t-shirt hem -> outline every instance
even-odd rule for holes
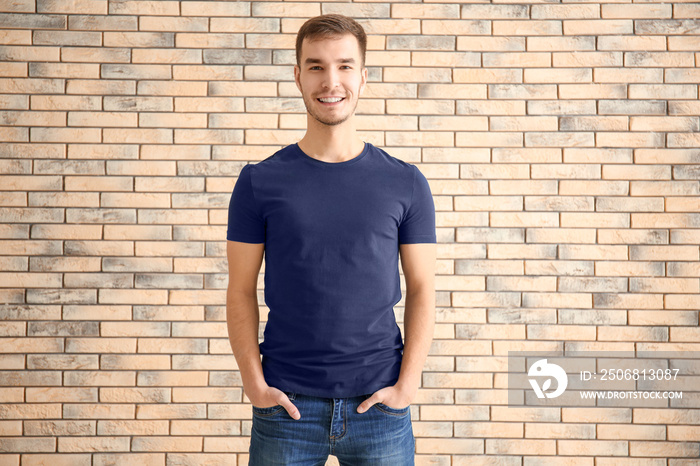
[[[257,244],[264,243],[264,240],[258,239],[260,238],[256,238],[245,236],[244,236],[227,235],[227,240],[240,242],[252,244]]]
[[[284,392],[316,397],[323,398],[349,398],[366,395],[370,395],[383,388],[394,385],[398,381],[394,381],[385,384],[381,384],[377,386],[370,386],[364,389],[358,389],[354,390],[329,392],[328,390],[316,390],[304,387],[294,385],[284,384],[277,385],[271,384],[270,385]]]
[[[429,243],[436,243],[436,236],[414,236],[410,237],[399,239],[399,244],[406,244]]]

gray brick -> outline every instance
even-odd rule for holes
[[[163,79],[167,80],[172,78],[171,65],[125,64],[101,64],[101,77],[108,79]]]
[[[273,81],[278,82],[282,81],[293,82],[294,80],[293,67],[290,65],[277,65],[273,66],[257,65],[248,65],[244,67],[244,81]]]
[[[0,14],[0,28],[25,29],[65,29],[67,24],[66,15],[60,15],[26,14],[4,14]]]
[[[187,193],[174,193],[172,196],[172,208],[214,208],[218,207],[227,209],[230,198],[230,194],[226,193],[195,193],[191,194]]]
[[[84,223],[93,224],[116,223],[136,223],[136,209],[97,209],[69,208],[66,212],[66,223]]]
[[[466,4],[462,6],[461,14],[463,19],[529,19],[529,7],[526,5],[488,5]]]
[[[457,228],[457,242],[474,243],[523,243],[525,235],[523,228]]]
[[[111,15],[107,16],[77,15],[70,15],[68,21],[68,29],[73,30],[110,31],[138,31],[138,16],[125,16]]]
[[[637,114],[658,115],[666,115],[667,102],[659,100],[599,100],[599,115],[633,115]]]
[[[56,174],[65,175],[105,175],[105,162],[101,161],[57,160],[35,160],[34,174],[43,174],[52,175]]]
[[[28,336],[99,336],[99,322],[28,322]]]
[[[379,3],[375,4],[369,3],[321,3],[322,14],[342,14],[348,16],[362,18],[389,18],[391,15],[391,5],[388,3]]]
[[[102,32],[80,31],[35,31],[33,35],[33,45],[40,45],[81,46],[89,46],[98,47],[102,45]]]
[[[133,288],[133,275],[125,273],[65,273],[64,280],[64,288],[109,288],[122,289]]]
[[[203,276],[200,274],[136,274],[135,279],[135,288],[158,289],[203,289]]]
[[[98,355],[85,355],[63,354],[50,354],[48,355],[43,354],[39,355],[27,355],[27,369],[64,370],[73,369],[71,370],[99,369]]]
[[[146,112],[172,112],[174,109],[173,97],[158,97],[104,96],[104,111],[123,111]]]
[[[246,112],[279,113],[304,113],[305,109],[302,98],[256,98],[252,97],[245,99],[245,104]]]
[[[177,164],[177,173],[181,176],[238,176],[246,162],[216,161],[197,161],[191,162],[179,161]]]
[[[427,36],[405,35],[392,35],[387,37],[387,50],[455,50],[456,44],[456,40],[454,36]]]
[[[640,35],[648,34],[649,35],[691,35],[700,34],[700,20],[669,20],[656,19],[652,20],[638,20],[634,21],[634,30],[635,34]]]
[[[215,49],[208,49],[203,51],[204,64],[272,64],[272,50],[237,50]]]
[[[678,166],[678,165],[673,167],[673,175],[674,179],[685,180],[700,180],[700,165],[684,165]]]

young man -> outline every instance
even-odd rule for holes
[[[307,110],[307,131],[304,138],[256,164],[244,166],[234,188],[229,209],[228,240],[229,283],[227,298],[227,317],[230,342],[240,370],[244,391],[254,406],[249,465],[324,465],[330,453],[338,457],[341,465],[404,466],[414,464],[414,440],[409,407],[417,392],[434,329],[435,210],[428,182],[415,166],[399,160],[359,138],[354,127],[354,111],[367,79],[365,64],[366,36],[360,24],[341,15],[325,15],[308,20],[297,35],[295,78]],[[263,254],[265,258],[265,301],[270,310],[262,344],[258,344],[259,311],[256,290]],[[405,346],[392,309],[400,299],[399,255],[406,282],[405,322]]]

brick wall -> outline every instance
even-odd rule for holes
[[[370,35],[368,57],[370,81],[356,118],[364,139],[415,165],[428,177],[435,199],[439,231],[436,336],[413,412],[419,465],[617,465],[690,466],[700,455],[700,395],[689,392],[683,400],[602,407],[519,409],[506,407],[506,357],[509,350],[700,350],[698,322],[700,303],[700,133],[699,118],[700,6],[692,2],[589,3],[241,2],[61,0],[0,0],[0,373],[0,463],[4,465],[143,465],[246,464],[251,414],[227,339],[224,304],[226,283],[225,238],[228,198],[242,166],[302,137],[305,121],[303,105],[292,79],[294,33],[308,16],[338,11],[360,19]],[[685,387],[700,387],[700,369],[696,366]]]

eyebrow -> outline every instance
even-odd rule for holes
[[[320,59],[314,58],[308,58],[303,62],[306,64],[320,64],[324,62]],[[336,61],[343,64],[347,63],[354,64],[355,62],[354,58],[343,58]]]

